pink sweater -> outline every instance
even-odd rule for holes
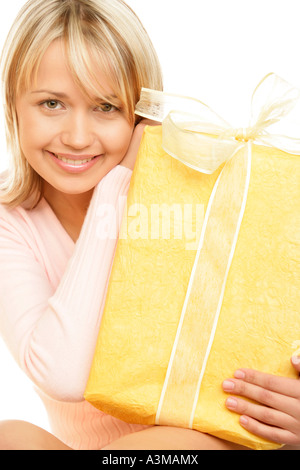
[[[146,427],[122,422],[101,412],[85,401],[83,397],[97,338],[108,282],[116,245],[116,238],[99,236],[99,227],[101,233],[101,207],[120,207],[120,200],[125,201],[132,171],[118,165],[99,183],[95,189],[79,239],[74,243],[44,198],[32,212],[21,207],[11,210],[0,204],[0,333],[18,364],[33,382],[46,407],[53,434],[74,449],[99,449],[123,435],[140,430]]]

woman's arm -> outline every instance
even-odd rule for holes
[[[39,226],[28,219],[24,211],[14,216],[2,208],[0,216],[0,328],[3,338],[19,365],[34,383],[46,393],[56,399],[64,401],[82,401],[97,338],[109,276],[116,246],[118,233],[111,237],[99,237],[99,225],[104,221],[99,212],[102,206],[118,210],[120,198],[125,202],[132,171],[118,165],[96,187],[82,230],[64,274],[57,288],[52,286],[46,270],[56,270],[49,259],[51,253],[43,240],[35,241],[39,236],[39,227],[49,223],[49,219],[39,216]],[[38,250],[44,253],[40,256]],[[56,233],[54,228],[53,239]]]
[[[39,230],[27,223],[25,211],[16,218],[0,205],[0,331],[9,349],[22,369],[38,387],[57,400],[66,401],[81,401],[87,381],[97,339],[113,259],[118,237],[119,224],[125,203],[135,159],[145,124],[139,124],[134,131],[131,143],[122,163],[105,176],[96,187],[79,237],[62,279],[55,291],[49,280],[44,262],[37,259],[31,245],[36,242],[35,237]],[[103,233],[103,225],[112,222],[114,230],[105,237]],[[113,220],[103,219],[108,208],[112,215]],[[40,224],[46,224],[50,221],[40,219]],[[43,254],[46,259],[51,252]]]

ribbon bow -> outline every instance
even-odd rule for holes
[[[289,129],[297,124],[298,134],[300,136],[300,111],[298,107],[300,103],[300,90],[294,87],[274,73],[269,73],[257,86],[252,97],[252,113],[249,127],[235,129],[205,104],[195,99],[143,88],[140,99],[136,107],[135,113],[140,116],[162,122],[163,132],[163,139],[162,146],[166,152],[186,165],[198,171],[209,174],[213,173],[221,164],[229,160],[241,147],[245,146],[248,142],[277,148],[291,154],[300,155],[300,138],[287,136],[284,127],[285,125]],[[296,119],[292,112],[297,108]],[[276,131],[276,125],[280,124],[280,129]],[[272,132],[268,132],[267,128],[271,128]],[[289,115],[289,119],[285,119]]]

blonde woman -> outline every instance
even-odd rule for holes
[[[0,263],[1,333],[14,358],[33,382],[47,409],[53,435],[31,424],[22,422],[1,422],[0,427],[0,449],[101,449],[121,440],[118,446],[136,447],[141,437],[141,446],[198,446],[199,433],[187,430],[188,444],[183,442],[182,430],[160,428],[152,437],[152,428],[124,423],[93,408],[83,397],[99,328],[108,279],[117,239],[100,240],[96,235],[101,219],[97,211],[102,204],[110,204],[121,213],[144,124],[135,122],[134,109],[142,87],[162,89],[161,70],[153,47],[139,19],[122,0],[31,0],[24,5],[8,37],[2,59],[8,141],[12,156],[9,171],[1,177],[0,234]],[[133,442],[121,441],[129,435],[137,436]],[[172,433],[163,437],[159,434],[165,431]],[[171,444],[177,431],[177,443]]]
[[[83,400],[83,396],[95,347],[117,236],[105,239],[97,236],[101,222],[100,212],[102,203],[112,205],[120,218],[145,121],[137,124],[133,112],[142,87],[162,89],[160,66],[150,40],[137,17],[122,0],[30,0],[22,9],[9,34],[2,58],[7,134],[12,157],[8,172],[1,176],[0,203],[0,327],[2,336],[18,364],[31,379],[46,408],[53,435],[29,423],[14,421],[0,422],[0,449],[232,449],[238,447],[196,431],[164,427],[146,427],[122,422],[101,412]]]

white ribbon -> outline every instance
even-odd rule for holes
[[[228,160],[242,147],[248,142],[277,148],[291,154],[300,155],[300,102],[300,91],[275,74],[271,73],[266,76],[255,89],[252,98],[252,111],[249,128],[234,128],[205,104],[195,99],[143,88],[135,113],[140,116],[162,122],[163,132],[163,147],[166,152],[186,165],[198,171],[209,174],[217,170],[221,164]],[[287,135],[286,128],[290,129],[290,124],[297,129],[297,137]],[[275,129],[279,123],[280,129]],[[291,112],[296,110],[296,114]]]

